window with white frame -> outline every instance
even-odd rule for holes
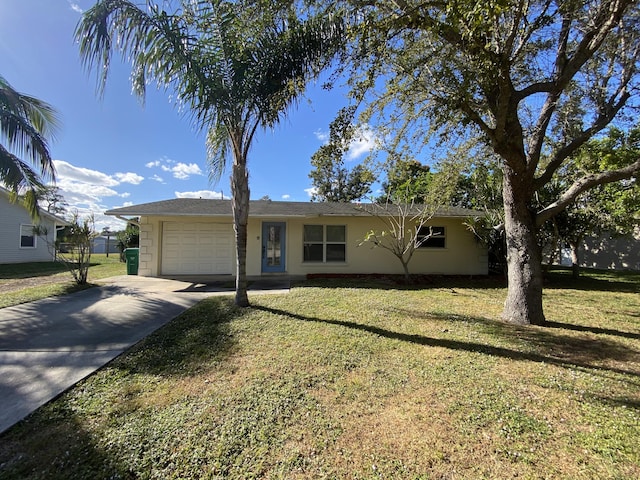
[[[445,248],[446,244],[445,226],[423,226],[418,230],[417,240],[419,243],[419,248]]]
[[[20,248],[36,248],[36,238],[34,230],[34,225],[29,225],[22,224],[20,227]]]
[[[303,230],[303,261],[308,262],[320,262],[324,263],[335,262],[345,262],[346,258],[346,227],[343,225],[304,225]]]

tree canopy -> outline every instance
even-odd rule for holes
[[[352,112],[348,109],[341,111],[335,120],[330,125],[329,137],[327,143],[323,145],[312,155],[311,162],[313,168],[309,174],[314,188],[312,199],[322,201],[349,202],[360,200],[371,192],[370,188],[375,180],[375,176],[373,170],[367,162],[356,164],[350,169],[345,166],[345,157],[349,148],[349,144],[356,134],[356,128],[351,122]]]

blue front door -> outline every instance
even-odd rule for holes
[[[262,226],[262,272],[285,272],[285,231],[286,227],[285,223],[264,222]]]

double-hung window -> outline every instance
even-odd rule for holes
[[[20,248],[36,248],[36,238],[34,230],[34,225],[28,225],[22,224],[24,225],[20,225]]]
[[[343,225],[304,225],[303,238],[303,261],[308,262],[320,262],[324,263],[335,262],[345,262],[346,258],[346,227]]]
[[[445,248],[446,242],[445,227],[441,226],[423,226],[418,230],[417,241],[420,243],[419,248]]]

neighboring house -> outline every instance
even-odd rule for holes
[[[19,202],[11,203],[8,191],[0,186],[0,264],[13,263],[55,261],[55,254],[53,246],[55,242],[58,228],[62,228],[69,223],[64,220],[45,211],[41,211],[38,225],[43,232],[37,235],[34,231],[35,225],[28,212]]]
[[[371,244],[358,245],[370,230],[383,228],[382,222],[357,204],[342,203],[278,202],[261,200],[250,202],[247,249],[247,276],[282,273],[293,275],[324,274],[402,274],[402,266],[395,256],[383,248],[372,248]],[[235,275],[235,252],[231,200],[191,199],[183,198],[118,208],[105,213],[126,220],[130,217],[139,217],[140,232],[139,275],[146,276],[203,275]],[[463,225],[463,220],[479,212],[450,207],[430,221],[437,235],[415,253],[409,267],[412,274],[485,275],[489,272],[487,251]]]
[[[108,236],[104,235],[101,235],[94,238],[92,242],[91,253],[102,254],[107,253],[107,243],[108,245],[108,251],[111,255],[113,253],[117,254],[121,253],[118,247],[118,242],[117,238],[115,234]]]
[[[640,228],[636,228],[634,235],[632,236],[619,237],[612,235],[605,234],[597,238],[589,238],[585,239],[579,253],[580,266],[590,268],[624,270],[636,270],[640,271]],[[562,254],[562,265],[571,265],[571,257],[569,249],[563,249]]]

